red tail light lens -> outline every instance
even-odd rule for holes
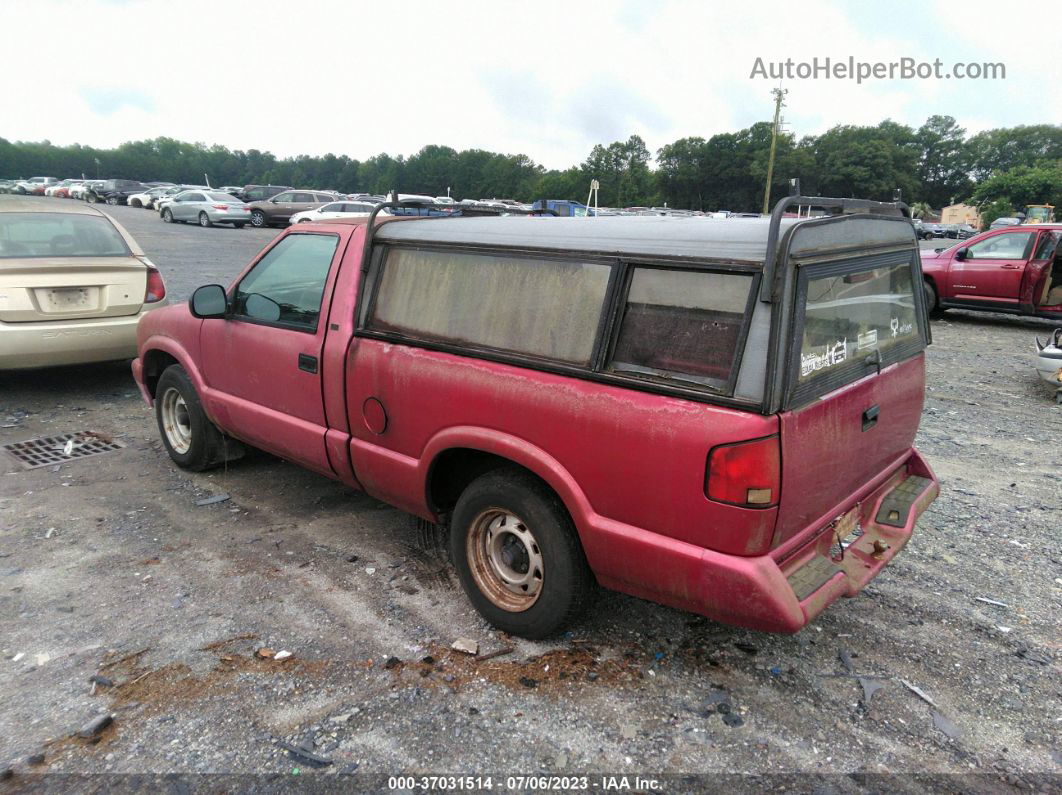
[[[159,271],[153,268],[148,268],[147,284],[144,303],[154,303],[163,300],[166,295],[165,285],[162,277]]]
[[[222,210],[226,210],[228,209],[228,205],[220,204],[211,205],[213,209]]]
[[[777,504],[779,499],[781,474],[779,438],[775,435],[761,439],[718,446],[712,449],[709,455],[705,490],[708,497],[713,500],[745,507],[758,508],[770,507]]]

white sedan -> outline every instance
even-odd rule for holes
[[[291,216],[290,223],[294,224],[299,223],[351,217],[367,217],[377,205],[369,202],[339,201],[323,205],[317,208],[296,213]],[[385,208],[380,214],[390,214]]]
[[[84,199],[86,193],[93,184],[101,184],[100,179],[95,181],[88,181],[78,184],[73,185],[70,190],[70,198],[79,199]]]
[[[152,208],[153,204],[159,197],[169,195],[174,195],[181,190],[174,186],[159,186],[143,192],[131,195],[127,199],[127,204],[131,207]]]

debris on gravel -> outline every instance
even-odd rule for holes
[[[93,718],[81,727],[78,732],[78,736],[85,739],[91,739],[97,735],[112,724],[113,720],[113,716],[108,713],[103,713]]]
[[[459,638],[453,642],[451,648],[459,652],[470,655],[477,655],[479,650],[479,645],[477,641],[467,638]]]

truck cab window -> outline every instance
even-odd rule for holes
[[[305,331],[316,331],[324,288],[338,241],[335,235],[298,234],[285,237],[265,255],[240,283],[235,294],[235,317],[259,322],[272,323]]]

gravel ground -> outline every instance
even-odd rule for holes
[[[0,444],[83,429],[113,436],[126,447],[88,460],[27,470],[0,455],[0,764],[19,781],[48,785],[40,773],[256,773],[255,786],[282,786],[297,774],[316,783],[387,790],[387,775],[433,773],[494,775],[493,788],[503,790],[507,776],[591,774],[589,789],[603,789],[602,775],[702,776],[665,783],[668,792],[749,784],[720,778],[723,773],[778,774],[798,789],[986,792],[1059,786],[1059,609],[1062,604],[1062,556],[1057,549],[1062,487],[1062,409],[1031,367],[1032,338],[1051,328],[1043,322],[951,311],[933,326],[927,401],[918,442],[944,487],[906,551],[858,599],[842,601],[797,636],[758,635],[618,594],[603,591],[588,616],[566,636],[545,644],[508,638],[488,627],[468,605],[433,535],[394,509],[265,454],[255,453],[223,470],[198,475],[179,471],[167,458],[125,364],[0,375]],[[200,283],[228,281],[277,231],[163,225],[149,210],[107,208],[137,237],[179,299]],[[506,652],[483,662],[449,649],[460,636],[477,640],[481,653]],[[88,740],[75,732],[100,712],[114,721]],[[255,657],[261,647],[292,652],[283,662]]]

